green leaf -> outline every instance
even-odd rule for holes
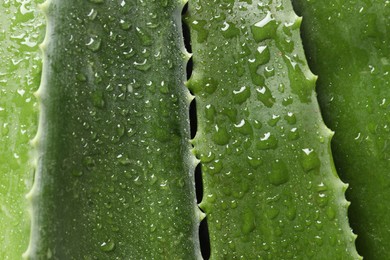
[[[341,182],[335,171],[329,145],[332,133],[323,123],[314,91],[316,77],[309,71],[303,51],[299,31],[301,19],[296,16],[288,0],[268,2],[260,1],[206,1],[194,0],[189,2],[189,16],[187,20],[192,32],[194,72],[188,84],[196,96],[198,119],[198,131],[194,140],[195,151],[202,164],[204,187],[204,195],[201,205],[207,216],[210,235],[212,259],[232,258],[255,259],[359,259],[354,243],[354,237],[348,224],[347,213],[348,202],[343,198],[346,185]],[[209,92],[207,82],[213,82],[214,92]]]
[[[386,1],[329,1],[325,4],[319,1],[299,0],[294,0],[295,7],[304,18],[303,28],[302,32],[307,54],[312,68],[319,75],[318,88],[319,101],[323,112],[325,122],[335,133],[332,145],[336,166],[342,179],[351,185],[346,194],[352,204],[349,210],[349,216],[352,227],[358,236],[357,243],[358,252],[368,259],[390,259],[389,247],[390,241],[390,205],[387,201],[390,196],[390,148],[388,144],[390,140],[390,73],[390,48],[390,3]]]
[[[30,230],[30,221],[27,210],[28,205],[25,196],[32,184],[33,170],[30,160],[30,146],[29,141],[34,137],[37,127],[37,116],[36,101],[32,94],[37,90],[39,84],[41,68],[41,59],[38,45],[43,39],[43,18],[35,7],[40,1],[36,1],[1,1],[0,6],[0,124],[0,259],[20,259],[28,244]]]
[[[26,256],[31,259],[194,259],[200,254],[198,237],[199,213],[195,201],[193,174],[196,159],[190,154],[188,111],[190,96],[184,85],[186,61],[188,57],[184,50],[181,34],[180,16],[183,2],[171,0],[163,7],[160,2],[52,0],[47,2],[43,7],[48,19],[46,37],[42,47],[44,52],[43,77],[38,93],[40,104],[40,122],[35,144],[37,151],[36,160],[38,165],[34,185],[29,197],[33,207],[32,236]]]

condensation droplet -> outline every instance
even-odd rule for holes
[[[289,176],[288,169],[285,163],[279,160],[276,160],[276,161],[272,163],[270,172],[268,174],[268,179],[270,183],[276,186],[278,186],[285,183],[289,180]]]
[[[258,142],[257,140],[256,146],[257,148],[262,150],[273,149],[277,148],[278,142],[277,138],[272,134],[269,132],[266,133],[262,136]]]
[[[262,41],[266,39],[273,38],[276,32],[277,26],[277,24],[271,12],[268,11],[266,15],[263,19],[251,26],[251,29],[253,37],[256,42],[258,42]]]
[[[98,51],[99,50],[101,46],[101,42],[102,42],[100,38],[97,36],[91,36],[86,44],[87,48],[93,51],[94,52]]]
[[[100,249],[104,252],[109,252],[114,250],[115,248],[115,242],[113,240],[109,239],[107,240],[102,243],[101,242]]]
[[[250,209],[246,209],[243,213],[242,218],[242,224],[241,229],[244,234],[248,234],[252,232],[255,228],[255,216],[254,212]]]
[[[308,172],[319,168],[321,163],[319,158],[317,154],[314,150],[309,148],[304,148],[306,149],[302,149],[301,158],[301,164],[304,170],[304,171]]]

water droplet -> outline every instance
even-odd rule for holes
[[[243,86],[238,90],[233,90],[233,99],[234,103],[238,104],[242,104],[243,103],[250,97],[251,93],[249,88],[245,86]]]
[[[150,69],[151,65],[148,61],[149,60],[145,59],[141,62],[135,62],[133,63],[136,69],[140,71],[146,71]]]
[[[323,241],[321,237],[319,236],[315,236],[315,243],[319,246],[323,245]]]
[[[141,179],[140,176],[138,176],[134,179],[134,183],[139,186],[142,185]]]
[[[312,170],[315,170],[319,168],[321,163],[319,158],[317,154],[314,150],[309,148],[304,148],[306,149],[302,149],[301,160],[301,164],[304,170],[304,171],[308,172]]]
[[[241,229],[244,234],[248,234],[252,232],[255,228],[255,215],[253,211],[249,209],[246,209],[243,214],[242,217],[242,224]]]
[[[85,76],[83,73],[77,73],[76,75],[76,79],[81,82],[86,82],[87,80],[86,74]]]
[[[269,78],[275,75],[275,69],[271,66],[266,66],[264,69],[264,74],[266,78]]]
[[[265,252],[269,251],[271,247],[270,246],[268,243],[264,242],[262,244],[262,248]]]
[[[131,28],[132,24],[128,21],[122,20],[121,18],[120,23],[120,25],[123,30],[129,30]]]
[[[295,205],[293,204],[295,203],[290,203],[292,204],[288,206],[288,208],[286,214],[287,218],[291,221],[292,221],[296,218],[296,214],[297,212],[296,208],[291,205]]]
[[[164,82],[166,81],[161,81],[160,84],[159,89],[160,93],[164,94],[168,94],[169,92],[169,90],[168,85]]]
[[[223,28],[222,26],[221,30],[223,37],[227,38],[228,39],[235,37],[239,35],[240,31],[235,25],[235,24],[231,22],[226,22],[226,20],[223,24]]]
[[[212,174],[210,175],[214,175],[220,173],[223,167],[222,161],[218,160],[216,160],[212,163],[208,164],[206,170],[207,168],[207,173]]]
[[[91,19],[91,21],[95,20],[96,16],[97,16],[97,12],[96,10],[92,8],[88,14],[87,15],[90,21]]]
[[[281,161],[277,160],[276,161],[272,163],[270,172],[268,174],[268,179],[270,183],[276,186],[278,186],[287,182],[289,179],[288,169],[285,163]]]
[[[387,109],[389,105],[390,102],[385,99],[387,98],[382,98],[379,105],[382,109]]]
[[[205,115],[206,119],[212,121],[213,123],[216,112],[215,107],[213,105],[207,104],[209,105],[206,105],[205,111]]]
[[[335,211],[332,207],[328,207],[326,211],[326,214],[328,218],[330,221],[334,220],[336,216],[336,212]]]
[[[201,153],[199,157],[202,163],[207,163],[213,161],[215,157],[214,152],[213,154],[210,150],[208,153]]]
[[[293,125],[296,123],[296,117],[294,113],[290,112],[288,112],[286,116],[284,118],[288,124]]]
[[[272,115],[271,119],[267,122],[269,126],[273,127],[276,126],[280,119],[280,116],[278,115]]]
[[[253,134],[253,130],[250,124],[247,120],[243,119],[238,124],[234,124],[234,126],[237,130],[240,133],[246,135],[251,135]]]
[[[317,185],[317,191],[320,192],[324,192],[328,190],[328,188],[322,181],[321,183]]]
[[[96,36],[91,36],[86,44],[87,47],[94,52],[98,51],[100,49],[101,45],[101,40],[98,36],[94,35]]]
[[[234,65],[236,70],[236,74],[238,77],[242,77],[245,73],[245,69],[244,62],[242,60],[238,60],[236,61],[235,61]]]
[[[127,59],[129,59],[135,55],[135,51],[131,48],[130,50],[126,51],[123,52],[124,57]]]
[[[107,240],[102,243],[101,242],[100,249],[104,252],[109,252],[114,250],[115,248],[115,242],[113,240],[109,239]]]
[[[97,90],[96,91],[92,93],[91,98],[92,96],[92,102],[95,107],[99,108],[103,108],[105,105],[105,103],[103,95],[103,91]]]
[[[128,128],[130,129],[127,129],[126,133],[128,137],[130,137],[134,136],[136,132],[133,128]]]
[[[74,170],[72,173],[73,176],[78,177],[82,176],[83,174],[83,172],[79,170]]]
[[[273,206],[272,206],[268,209],[267,209],[266,213],[269,219],[275,219],[279,214],[280,212],[281,211]]]
[[[263,161],[262,162],[261,158],[256,158],[249,156],[248,155],[247,160],[250,166],[256,169],[257,167],[258,169],[258,166],[262,165]]]
[[[209,33],[209,31],[205,28],[207,24],[207,22],[203,20],[195,20],[190,23],[190,26],[197,32],[196,36],[197,40],[198,43],[202,43],[206,41],[208,37]]]
[[[260,121],[256,120],[254,120],[253,123],[254,128],[259,129],[261,129],[263,125],[262,124]]]
[[[86,156],[85,158],[84,156],[83,162],[84,166],[85,166],[90,170],[91,170],[95,167],[96,163],[95,165],[95,160],[90,156]]]
[[[289,97],[283,99],[282,104],[282,105],[286,107],[287,106],[292,104],[293,103],[293,99],[290,95]]]
[[[150,225],[150,230],[151,232],[155,232],[157,228],[157,226],[153,224]]]
[[[297,58],[289,60],[286,55],[282,57],[284,57],[286,62],[288,65],[288,75],[290,83],[290,88],[293,94],[298,95],[300,102],[304,103],[308,103],[312,101],[312,96],[315,86],[316,77],[306,75],[302,70],[301,65],[297,66],[298,62],[302,62]]]
[[[252,54],[252,52],[251,48],[249,48],[248,44],[245,42],[241,44],[241,48],[239,53],[239,57],[242,58],[244,58]],[[258,51],[261,53],[266,47],[267,46],[263,46],[259,47]]]
[[[212,137],[213,141],[217,144],[220,145],[224,145],[228,144],[230,140],[230,136],[226,128],[227,127],[220,127],[217,125],[215,125],[215,130],[216,130]]]
[[[318,220],[315,221],[315,226],[317,230],[322,230],[323,229],[323,225],[322,221]]]
[[[258,71],[260,66],[264,64],[269,61],[269,57],[270,59],[268,48],[264,51],[262,53],[258,52],[255,53],[255,57],[251,59],[248,59],[248,65],[251,78],[253,84],[260,86],[264,84],[265,80],[265,78],[261,75],[260,75]]]
[[[288,135],[288,139],[291,140],[295,140],[299,139],[300,135],[299,134],[298,128],[293,128],[289,131]]]
[[[326,193],[325,192],[322,192],[318,193],[318,195],[316,199],[317,202],[320,207],[324,207],[328,205],[329,198],[328,197]]]
[[[271,12],[268,11],[265,17],[260,21],[251,26],[251,30],[253,37],[256,42],[258,42],[262,41],[266,39],[273,38],[275,35],[277,27],[277,24]]]
[[[145,31],[138,27],[136,27],[136,32],[143,45],[148,46],[150,46],[151,45],[153,41],[152,42],[152,37],[147,33]]]
[[[232,200],[230,204],[230,207],[233,209],[237,208],[238,204],[237,206],[237,201],[236,200]]]
[[[238,122],[237,121],[237,116],[238,112],[236,108],[233,106],[231,107],[224,107],[221,111],[221,113],[225,115],[229,118],[232,123]]]
[[[257,99],[263,103],[266,107],[270,108],[274,105],[275,101],[275,98],[273,97],[271,92],[267,87],[263,86],[264,87],[256,88],[257,94]]]
[[[213,194],[208,194],[206,197],[207,202],[212,203],[214,203],[216,200],[216,196]]]
[[[124,135],[125,131],[125,127],[121,124],[117,124],[116,128],[116,132],[119,137],[122,137]]]
[[[296,57],[295,56],[291,56],[291,57],[287,55],[284,55],[285,60],[288,61],[288,62],[294,70],[295,69],[296,69],[297,64],[298,64],[296,60]]]
[[[131,160],[126,156],[122,156],[117,159],[119,159],[119,163],[122,165],[127,165],[131,164]]]
[[[161,189],[165,190],[169,190],[169,181],[167,180],[163,180],[159,183],[161,184],[159,185]]]
[[[280,83],[278,87],[278,90],[280,93],[284,93],[285,91],[285,85],[282,83]]]
[[[156,175],[154,174],[152,174],[149,178],[149,183],[152,185],[156,183],[158,179]]]
[[[277,138],[272,134],[270,132],[266,132],[263,137],[262,136],[258,142],[257,140],[256,146],[257,148],[262,150],[273,149],[277,148],[278,142]]]
[[[229,241],[228,244],[229,249],[233,251],[233,253],[236,249],[235,243],[232,242],[234,241]],[[241,259],[244,259],[244,257],[241,257]]]

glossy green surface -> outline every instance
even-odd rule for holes
[[[40,121],[38,133],[35,140],[37,169],[34,185],[29,197],[33,207],[32,237],[26,257],[30,259],[195,259],[199,255],[198,240],[198,229],[199,215],[195,200],[193,176],[195,158],[190,155],[188,111],[190,96],[184,85],[186,60],[188,56],[183,47],[180,16],[183,3],[172,0],[157,3],[153,1],[53,0],[42,6],[48,18],[46,39],[43,45],[44,57],[42,83],[37,95],[40,102]]]
[[[23,1],[9,0],[1,0],[0,5],[0,259],[20,259],[28,244],[30,222],[27,209],[28,205],[25,196],[31,188],[32,176],[32,169],[29,158],[30,146],[29,142],[34,136],[36,132],[38,115],[36,107],[36,102],[32,93],[38,89],[41,69],[41,57],[38,46],[43,37],[43,16],[38,14],[36,7],[40,0]]]
[[[390,1],[351,0],[343,1],[329,1],[325,4],[311,0],[294,0],[295,7],[299,14],[304,16],[303,31],[304,44],[312,69],[319,75],[318,86],[318,94],[325,121],[330,128],[336,132],[332,144],[337,169],[342,179],[351,185],[346,195],[352,203],[349,209],[349,216],[352,228],[358,234],[357,243],[358,252],[366,259],[389,259],[390,229],[390,152],[390,41]]]
[[[223,0],[208,1],[192,0],[189,4],[189,16],[188,21],[192,34],[194,70],[188,86],[196,96],[198,116],[198,131],[194,140],[195,151],[202,164],[204,187],[204,195],[201,207],[207,214],[211,245],[211,259],[359,259],[354,244],[354,237],[348,224],[347,213],[347,202],[344,197],[345,186],[335,172],[329,146],[332,133],[325,126],[322,121],[314,90],[316,78],[309,70],[304,55],[299,34],[300,20],[293,11],[290,1],[284,0],[265,1],[251,0],[245,1]]]

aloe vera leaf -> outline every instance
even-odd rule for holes
[[[292,10],[291,2],[286,0],[274,1],[208,1],[194,0],[189,2],[189,15],[188,22],[192,35],[192,42],[194,70],[188,85],[196,97],[198,117],[198,131],[193,141],[196,154],[202,164],[204,187],[204,196],[200,205],[207,215],[211,245],[211,259],[359,259],[354,243],[355,237],[348,224],[347,213],[348,204],[344,196],[346,185],[341,182],[335,170],[330,150],[330,141],[332,133],[323,123],[314,91],[316,77],[310,71],[304,56],[299,31],[301,21]]]
[[[20,259],[28,244],[30,220],[27,212],[28,205],[24,197],[30,189],[33,175],[29,158],[30,147],[29,142],[35,135],[37,126],[37,116],[36,103],[32,93],[39,87],[41,58],[38,44],[42,39],[43,33],[43,17],[38,14],[36,7],[39,1],[7,1],[0,2],[0,130],[0,259]]]
[[[185,51],[181,33],[181,10],[184,3],[179,1],[153,1],[53,0],[45,3],[42,7],[47,17],[47,32],[42,48],[44,53],[42,82],[37,94],[40,104],[40,119],[37,137],[34,141],[36,148],[37,170],[33,187],[29,197],[33,206],[32,233],[30,244],[25,256],[30,259],[194,259],[199,256],[198,231],[199,214],[195,200],[193,174],[195,157],[190,153],[188,111],[190,95],[184,85],[186,61],[189,55]]]
[[[341,178],[351,186],[346,195],[352,204],[349,210],[349,216],[352,228],[358,234],[357,249],[366,259],[386,259],[390,258],[388,247],[390,243],[390,204],[386,202],[390,199],[390,148],[388,144],[390,140],[389,128],[390,118],[390,74],[390,3],[386,1],[328,1],[326,5],[315,1],[294,0],[294,5],[298,12],[303,15],[303,25],[302,30],[305,47],[311,68],[319,75],[318,86],[318,97],[326,124],[335,131],[332,147],[336,166]]]

